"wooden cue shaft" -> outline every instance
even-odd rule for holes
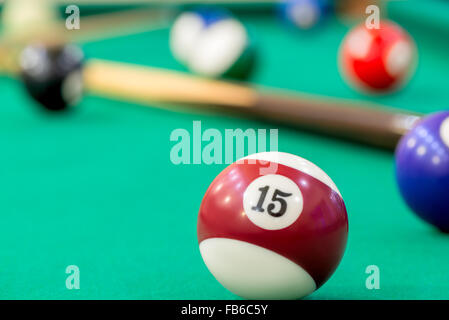
[[[57,0],[52,2],[54,2],[58,5],[69,5],[71,4],[82,5],[99,6],[97,5],[106,6],[113,6],[122,5],[126,6],[131,5],[156,4],[182,5],[197,4],[260,4],[269,3],[267,4],[276,3],[282,0],[75,0],[77,1],[69,0]],[[4,4],[5,0],[0,0],[0,4]]]
[[[98,39],[103,39],[107,37],[118,37],[133,33],[157,29],[170,26],[174,13],[170,9],[140,8],[137,9],[130,9],[117,12],[98,14],[81,18],[81,28],[78,30],[68,30],[63,27],[61,31],[65,33],[67,39],[76,42],[91,42]]]
[[[26,45],[30,43],[39,43],[56,46],[69,42],[90,42],[100,38],[104,39],[108,37],[118,37],[133,33],[154,30],[168,26],[173,17],[173,11],[170,9],[141,8],[137,9],[129,9],[118,12],[98,14],[90,16],[82,17],[81,24],[81,28],[77,30],[68,30],[65,25],[64,20],[53,21],[46,25],[33,30],[18,34],[8,33],[0,35],[0,73],[5,73],[14,77],[18,72],[18,64],[17,57]]]
[[[357,105],[353,102],[327,98],[292,96],[277,94],[261,93],[257,102],[252,109],[255,114],[274,120],[290,123],[308,130],[331,135],[393,150],[402,136],[411,129],[421,115],[410,113],[373,105]]]
[[[240,108],[252,108],[259,97],[256,91],[246,86],[229,82],[206,79],[177,72],[137,65],[91,59],[84,68],[84,78],[86,89],[92,92],[143,103],[154,102],[211,105]]]
[[[158,102],[167,103],[190,104],[207,106],[212,105],[243,112],[250,115],[254,115],[269,120],[274,120],[318,132],[369,144],[375,146],[393,149],[402,135],[406,133],[421,116],[418,114],[400,111],[382,107],[377,105],[362,105],[350,101],[282,92],[270,92],[266,90],[259,90],[237,83],[209,79],[188,75],[184,73],[128,64],[98,60],[90,60],[84,70],[84,76],[86,89],[93,93],[145,104]]]

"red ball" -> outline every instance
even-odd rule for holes
[[[359,89],[370,92],[377,93],[392,91],[399,88],[405,84],[411,76],[415,69],[416,53],[416,47],[412,39],[405,30],[395,23],[388,21],[381,21],[379,29],[368,29],[364,23],[351,30],[345,38],[340,48],[340,71],[349,84]]]
[[[345,249],[348,232],[347,214],[343,200],[336,186],[323,170],[305,159],[290,154],[277,152],[266,152],[252,155],[229,166],[212,182],[205,195],[200,208],[198,220],[198,238],[202,257],[209,270],[222,285],[239,296],[250,299],[296,299],[310,294],[322,285],[331,275],[339,264]]]

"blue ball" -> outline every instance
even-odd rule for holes
[[[284,0],[281,2],[280,9],[281,17],[289,24],[300,30],[306,30],[311,29],[320,24],[324,20],[325,16],[329,13],[331,6],[330,0]]]
[[[401,193],[406,202],[415,213],[424,220],[435,226],[444,232],[449,232],[449,111],[444,111],[430,115],[420,120],[413,129],[402,138],[396,149],[396,176],[398,185]]]

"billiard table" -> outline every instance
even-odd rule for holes
[[[208,271],[199,253],[196,227],[198,210],[207,187],[228,164],[174,164],[169,157],[175,143],[169,137],[176,128],[191,132],[194,121],[201,121],[202,130],[213,128],[223,133],[227,129],[278,129],[279,150],[304,157],[321,167],[336,183],[346,203],[349,220],[349,240],[341,263],[329,282],[306,299],[449,299],[449,236],[424,223],[409,209],[401,198],[395,181],[393,152],[305,131],[289,126],[216,111],[172,108],[149,103],[145,105],[89,93],[75,109],[61,113],[44,112],[29,98],[18,80],[4,76],[0,78],[0,178],[0,299],[239,299],[219,284]],[[322,96],[372,102],[404,110],[429,113],[449,107],[447,43],[449,2],[435,1],[397,1],[391,4],[390,17],[404,26],[415,39],[419,52],[418,68],[411,82],[400,91],[388,95],[368,96],[355,91],[345,84],[338,71],[337,52],[342,39],[351,25],[333,16],[321,28],[308,32],[297,32],[284,27],[267,4],[257,9],[231,7],[248,27],[258,46],[257,68],[249,81],[255,86],[280,88]],[[148,31],[80,43],[87,57],[137,64],[187,72],[170,54],[168,25]],[[381,288],[370,290],[365,285],[372,265],[379,267]],[[65,283],[72,271],[71,266],[76,266],[80,273],[80,289],[69,290]]]

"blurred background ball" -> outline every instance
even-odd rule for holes
[[[170,45],[173,56],[184,65],[192,72],[200,75],[217,78],[226,77],[243,79],[249,77],[253,69],[255,62],[255,46],[245,26],[227,11],[220,9],[207,7],[185,12],[179,15],[175,21],[170,33]]]
[[[60,18],[59,13],[53,0],[6,0],[3,5],[2,12],[3,32],[7,35],[13,37],[21,37],[39,32],[48,28]]]
[[[443,111],[428,116],[419,121],[413,129],[402,138],[396,149],[396,176],[399,188],[402,195],[409,207],[420,217],[424,220],[445,232],[449,232],[449,118],[449,111]]]
[[[83,92],[83,83],[82,68],[84,55],[80,48],[74,45],[46,46],[42,44],[34,44],[26,47],[20,55],[20,71],[23,82],[28,93],[42,106],[46,109],[53,111],[63,110],[75,104],[81,99]]]
[[[383,20],[380,24],[380,28],[367,28],[363,22],[351,30],[344,39],[340,48],[339,56],[340,62],[340,71],[344,79],[353,87],[366,92],[377,93],[389,92],[399,88],[406,84],[415,71],[417,56],[416,47],[413,40],[405,30],[394,22]]]
[[[327,0],[283,0],[280,5],[280,13],[282,18],[287,24],[296,28],[300,30],[306,30],[311,29],[323,22],[325,18],[329,13],[331,6],[330,2]]]

